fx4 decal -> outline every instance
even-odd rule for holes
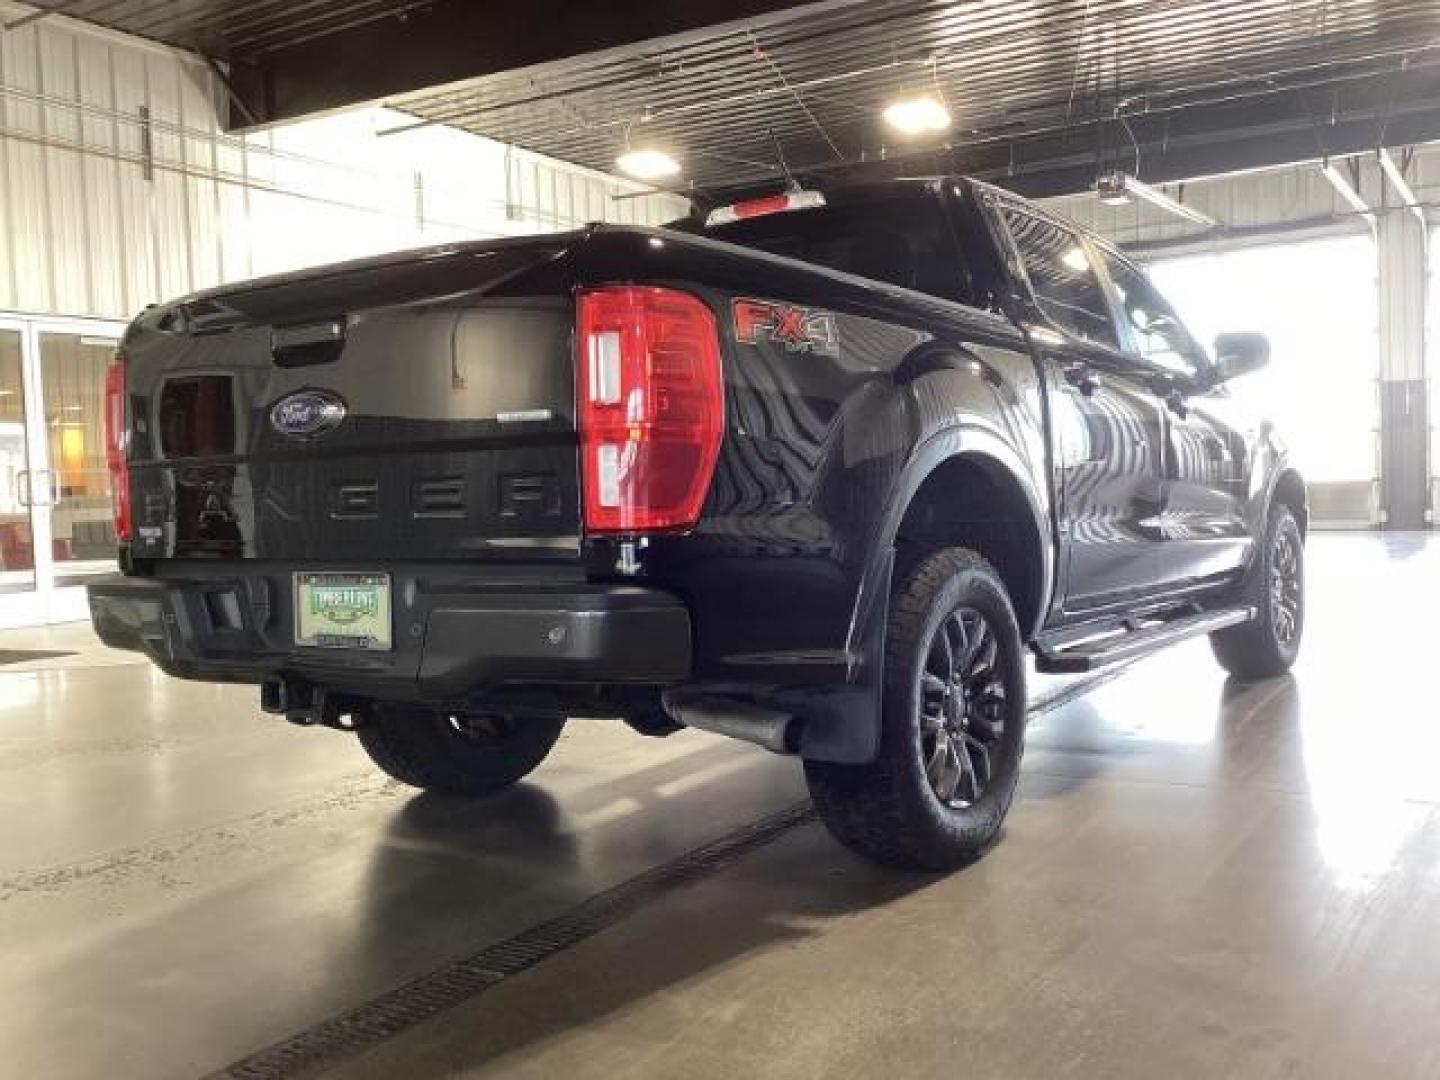
[[[734,300],[732,305],[735,334],[738,342],[757,344],[767,339],[783,346],[790,352],[812,352],[824,355],[837,355],[839,348],[839,337],[835,317],[827,312],[774,302],[742,298]]]

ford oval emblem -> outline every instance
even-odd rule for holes
[[[273,427],[282,434],[294,436],[314,436],[332,430],[340,424],[347,414],[346,404],[337,396],[324,391],[314,390],[303,390],[288,395],[277,402],[271,409],[270,418]]]

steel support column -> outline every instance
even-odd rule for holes
[[[1408,210],[1393,209],[1380,212],[1377,230],[1379,275],[1381,504],[1386,526],[1392,529],[1424,529],[1430,524],[1427,399],[1425,337],[1428,264],[1426,227]]]

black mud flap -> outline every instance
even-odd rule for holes
[[[780,701],[793,701],[796,714],[804,717],[799,754],[806,759],[848,764],[866,764],[877,758],[880,742],[886,629],[896,550],[892,547],[886,550],[878,572],[871,579],[872,587],[857,598],[855,617],[847,646],[851,665],[846,685],[815,688],[808,691],[780,691]]]

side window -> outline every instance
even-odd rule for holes
[[[1130,264],[1106,252],[1106,265],[1116,289],[1122,311],[1139,355],[1148,362],[1173,373],[1194,378],[1198,373],[1199,362],[1203,354],[1170,306],[1142,273]]]
[[[1038,304],[1044,313],[1055,325],[1084,340],[1116,348],[1118,341],[1106,299],[1086,251],[1075,234],[1067,229],[1009,207],[1003,207],[1002,211],[1018,250]]]

